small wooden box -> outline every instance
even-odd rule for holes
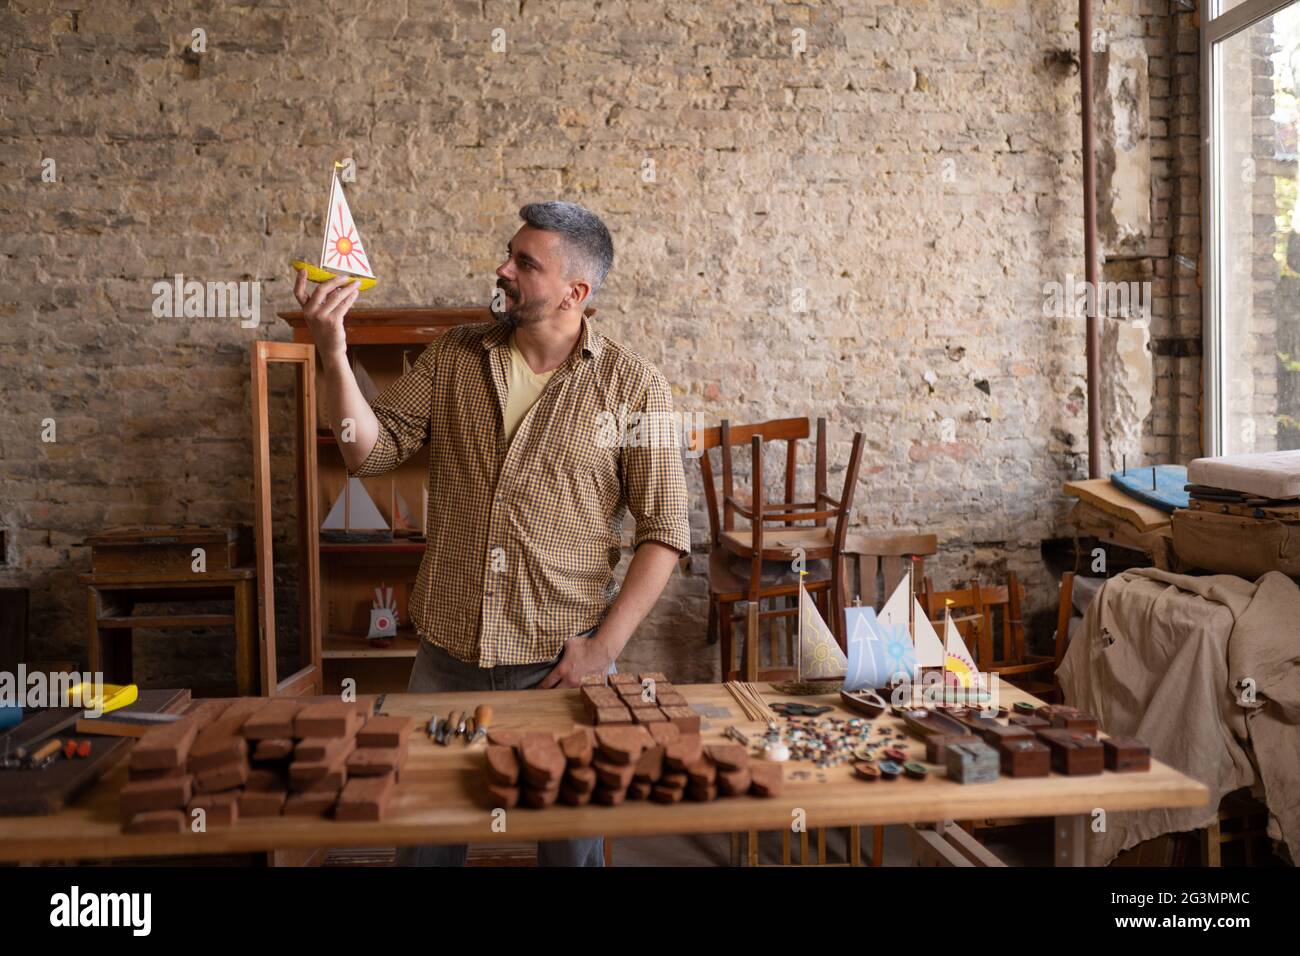
[[[1035,736],[1033,731],[1023,727],[1009,726],[993,723],[988,726],[980,728],[976,731],[985,742],[996,749],[1002,744],[1014,740],[1034,740]]]
[[[946,748],[946,766],[949,779],[963,784],[995,781],[999,775],[1000,760],[995,750],[976,738],[949,743]]]
[[[1041,729],[1048,729],[1050,726],[1050,722],[1033,714],[1014,714],[1007,720],[1010,726],[1022,727],[1034,731]]]
[[[196,526],[166,526],[129,527],[112,529],[87,537],[85,543],[91,547],[92,570],[96,573],[126,573],[175,574],[181,577],[199,575],[194,569],[195,548],[202,548],[205,571],[222,571],[251,565],[253,561],[253,539],[250,526],[228,527]]]
[[[1102,740],[1104,751],[1106,768],[1116,772],[1144,772],[1150,770],[1150,748],[1139,740],[1132,738],[1109,737]]]
[[[997,745],[1002,773],[1011,777],[1043,777],[1049,774],[1051,767],[1051,750],[1043,743],[1033,737],[1006,739]]]
[[[968,741],[972,739],[969,735],[933,734],[925,738],[926,752],[926,761],[946,767],[946,760],[947,748],[950,744],[962,741]]]
[[[1065,705],[1045,705],[1037,709],[1036,715],[1043,719],[1047,720],[1052,728],[1069,730],[1088,734],[1097,735],[1099,728],[1099,723],[1096,717],[1085,713],[1076,708]]]
[[[1102,744],[1095,737],[1079,732],[1065,729],[1051,728],[1038,731],[1038,738],[1051,749],[1051,769],[1066,775],[1088,775],[1101,773],[1104,768],[1104,756]]]

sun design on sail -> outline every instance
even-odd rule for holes
[[[326,264],[353,271],[361,270],[369,274],[370,268],[366,262],[354,225],[346,215],[343,203],[336,203],[336,220],[330,223],[331,236],[327,247]],[[355,257],[357,265],[352,264]]]

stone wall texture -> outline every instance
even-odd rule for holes
[[[75,576],[90,565],[85,535],[121,523],[252,522],[248,353],[253,340],[290,338],[274,311],[292,306],[288,260],[314,254],[328,163],[350,156],[358,174],[348,193],[382,279],[369,305],[484,304],[522,202],[559,196],[601,213],[615,236],[617,264],[596,302],[602,328],[661,367],[682,410],[743,422],[798,415],[829,418],[836,490],[854,430],[867,438],[854,522],[865,532],[934,531],[941,548],[926,570],[938,585],[1019,574],[1037,622],[1056,604],[1055,584],[1040,557],[1041,540],[1065,534],[1062,481],[1087,475],[1083,320],[1043,316],[1044,283],[1083,275],[1078,74],[1058,51],[1077,51],[1076,4],[1068,0],[912,0],[809,3],[651,0],[255,3],[14,2],[0,10],[0,423],[0,521],[11,539],[0,583],[32,588],[33,656],[84,660],[85,600]],[[1143,266],[1154,279],[1155,398],[1144,441],[1149,460],[1185,460],[1197,453],[1199,353],[1196,31],[1190,14],[1166,0],[1110,0],[1099,4],[1098,28],[1145,44],[1150,65],[1152,239]],[[717,649],[705,643],[707,525],[696,465],[689,460],[696,553],[628,648],[626,665],[701,680],[717,673]],[[155,318],[153,283],[179,273],[192,280],[260,282],[261,324],[249,330],[236,318]],[[196,668],[229,659],[228,644],[211,637],[149,643],[148,673],[170,673],[169,654]],[[54,419],[57,441],[42,441],[45,420]],[[204,30],[205,53],[191,50],[195,29]]]

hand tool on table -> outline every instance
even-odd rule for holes
[[[475,711],[473,720],[474,724],[474,729],[465,742],[470,745],[485,737],[491,722],[493,714],[492,707],[488,705],[479,705]]]

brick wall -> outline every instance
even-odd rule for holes
[[[314,252],[322,186],[330,160],[351,156],[358,172],[349,194],[383,280],[371,304],[483,302],[522,202],[558,195],[602,213],[616,237],[617,265],[596,303],[605,330],[661,366],[682,409],[744,422],[794,414],[826,415],[833,425],[832,457],[842,466],[852,430],[867,435],[857,519],[866,531],[933,530],[943,543],[929,570],[937,582],[1018,571],[1039,613],[1056,604],[1038,544],[1063,530],[1062,481],[1086,473],[1083,323],[1043,318],[1043,282],[1083,274],[1077,79],[1051,52],[1076,49],[1075,4],[1066,0],[856,2],[496,2],[152,5],[17,2],[0,13],[0,250],[8,280],[0,291],[0,457],[0,523],[11,530],[10,560],[0,583],[32,586],[37,653],[81,657],[84,605],[74,575],[89,564],[83,536],[108,524],[252,520],[247,357],[252,339],[289,337],[272,312],[291,304],[287,260]],[[1195,28],[1161,0],[1105,2],[1099,23],[1116,35],[1145,37],[1151,57],[1155,226],[1167,242],[1150,257],[1159,282],[1158,373],[1149,452],[1184,459],[1194,450],[1197,356],[1177,354],[1200,333],[1195,279],[1173,257],[1197,257]],[[717,654],[703,642],[705,580],[697,558],[694,573],[677,578],[628,653],[629,665],[663,667],[683,680],[711,675]],[[155,318],[151,284],[178,273],[201,281],[259,281],[263,321],[247,330],[234,318]],[[219,664],[220,642],[208,641],[208,657],[189,645],[189,658]],[[206,31],[206,53],[186,52],[195,28]],[[56,420],[57,443],[39,440],[44,418]],[[698,547],[706,542],[699,501],[692,518]],[[56,160],[57,181],[42,182],[43,159]]]

